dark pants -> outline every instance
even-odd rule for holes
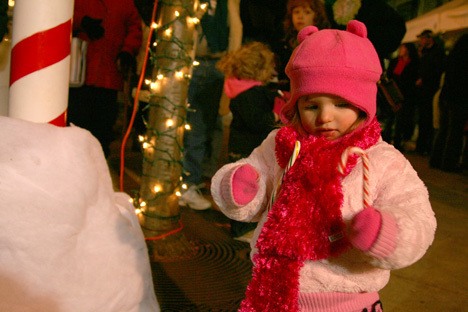
[[[184,180],[190,184],[199,185],[203,180],[203,172],[202,168],[203,160],[211,155],[211,146],[213,135],[217,127],[217,122],[219,103],[223,89],[224,78],[223,74],[216,69],[216,59],[203,60],[199,59],[200,64],[194,68],[188,91],[188,100],[190,105],[190,109],[187,113],[187,120],[193,129],[184,133],[184,144],[185,154],[183,162],[184,170],[190,174],[184,176]]]
[[[396,148],[401,149],[402,147],[401,145],[402,141],[408,141],[412,138],[415,126],[415,107],[413,103],[409,101],[405,101],[401,109],[396,113],[395,128],[393,139],[393,143]]]
[[[69,125],[70,123],[88,130],[98,139],[101,144],[106,158],[110,155],[110,145],[114,138],[113,127],[116,121],[118,113],[117,94],[117,90],[106,89],[88,86],[84,86],[79,88],[70,88],[69,93],[68,113],[67,117]]]
[[[440,109],[440,126],[434,144],[434,149],[430,159],[430,163],[431,167],[438,168],[448,171],[456,171],[460,169],[460,160],[462,155],[464,135],[464,127],[468,117],[468,109],[461,103],[451,103],[451,105],[445,102],[441,101],[439,109]]]
[[[425,96],[421,97],[418,103],[418,127],[419,131],[417,140],[416,145],[416,152],[423,155],[430,154],[432,149],[434,128],[433,127],[433,95],[431,96]]]

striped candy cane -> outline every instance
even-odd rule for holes
[[[294,149],[292,154],[287,164],[283,173],[276,183],[276,186],[270,198],[269,208],[271,208],[276,198],[277,193],[278,193],[283,180],[283,178],[285,175],[294,164],[299,154],[301,146],[300,141],[296,141]]]
[[[15,2],[13,25],[9,100],[9,116],[35,122],[44,122],[62,126],[66,125],[66,114],[68,99],[68,90],[70,63],[70,50],[73,8],[74,0],[21,0]]]
[[[356,147],[349,147],[342,153],[341,160],[338,166],[338,171],[342,174],[344,174],[348,158],[350,154],[356,154],[361,156],[363,167],[363,204],[364,208],[369,207],[371,202],[370,198],[369,179],[369,160],[366,152],[360,148]]]

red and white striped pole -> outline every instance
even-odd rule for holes
[[[25,120],[42,123],[49,123],[61,126],[66,126],[66,113],[67,107],[70,64],[70,53],[72,22],[74,0],[17,0],[14,7],[13,20],[9,104],[9,116]]]

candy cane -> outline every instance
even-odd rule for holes
[[[348,147],[342,154],[340,162],[338,166],[338,171],[342,174],[344,174],[348,158],[350,154],[356,154],[361,156],[363,167],[363,204],[365,208],[370,206],[370,202],[369,177],[369,160],[366,152],[360,148],[356,147]]]
[[[66,121],[66,112],[68,100],[68,90],[70,63],[70,52],[73,6],[74,0],[24,0],[15,2],[13,25],[9,100],[9,116],[35,122],[46,122],[65,127]]]
[[[284,172],[284,174],[292,167],[296,160],[298,155],[299,155],[300,150],[301,146],[300,141],[296,141],[295,143],[295,147],[294,148],[293,153],[290,158]]]
[[[271,195],[269,208],[271,208],[276,198],[277,193],[278,193],[284,177],[285,175],[294,164],[299,154],[301,146],[300,141],[296,141],[294,149],[292,154],[287,164],[283,173],[276,183],[276,186]]]

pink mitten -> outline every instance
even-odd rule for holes
[[[245,205],[249,203],[253,199],[257,193],[259,187],[258,184],[258,174],[254,167],[248,164],[245,164],[238,168],[234,173],[232,179],[232,193],[234,202],[240,205]]]
[[[382,217],[381,213],[372,207],[369,207],[364,209],[356,215],[353,219],[351,224],[350,235],[350,240],[353,246],[363,251],[369,251],[377,239],[381,228],[382,222]]]

